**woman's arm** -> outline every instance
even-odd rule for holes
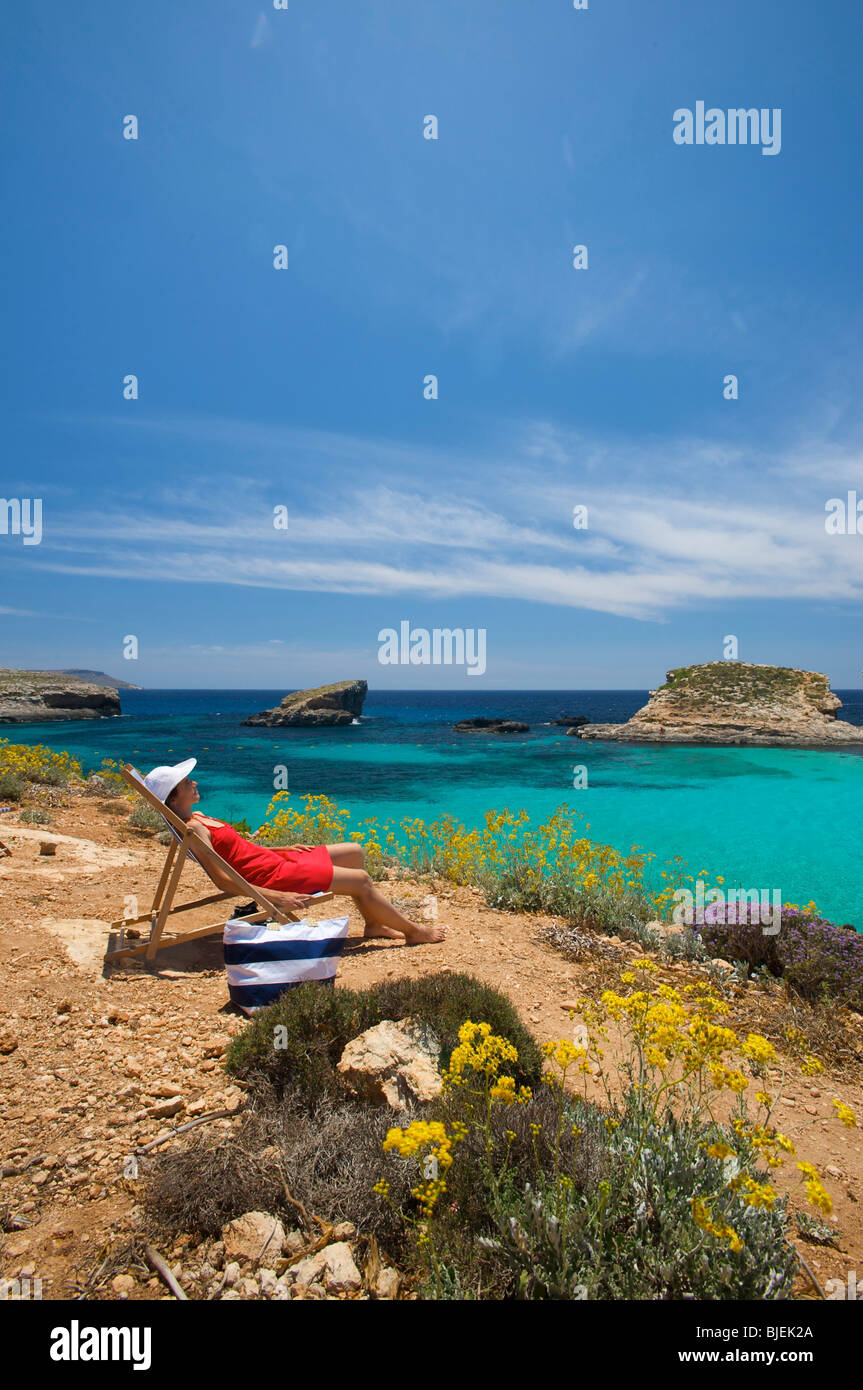
[[[280,911],[288,913],[302,911],[307,905],[309,900],[308,896],[281,890],[267,889],[263,890],[267,899]]]

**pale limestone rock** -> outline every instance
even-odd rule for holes
[[[295,1282],[307,1286],[317,1281],[323,1273],[325,1262],[325,1255],[323,1249],[314,1255],[306,1257],[293,1267]]]
[[[400,1276],[396,1270],[387,1266],[382,1266],[378,1272],[373,1285],[373,1291],[378,1298],[392,1299],[397,1296],[400,1280]]]
[[[354,1260],[351,1247],[344,1241],[331,1244],[321,1252],[325,1257],[323,1272],[323,1283],[328,1293],[334,1294],[359,1290],[362,1284],[361,1276]]]
[[[305,1287],[308,1293],[322,1285],[326,1292],[333,1294],[358,1290],[362,1283],[360,1273],[354,1261],[350,1246],[344,1241],[331,1244],[315,1254],[301,1261],[294,1268],[296,1285]]]
[[[408,1104],[427,1101],[439,1094],[442,1088],[442,1080],[438,1067],[440,1044],[432,1029],[418,1020],[406,1018],[396,1022],[386,1019],[347,1044],[337,1068],[356,1092],[372,1103],[389,1105],[394,1110],[404,1110]]]
[[[833,746],[863,742],[863,728],[836,719],[836,713],[842,706],[824,674],[797,669],[727,660],[677,668],[667,673],[666,685],[650,693],[649,702],[624,724],[589,724],[575,731],[580,738],[589,739],[696,744],[787,746]]]
[[[0,723],[41,722],[56,720],[89,719],[120,716],[121,708],[116,689],[89,682],[69,672],[32,671],[0,668]]]
[[[176,1099],[165,1100],[149,1106],[148,1105],[146,1113],[151,1118],[168,1118],[177,1114],[184,1108],[184,1103],[182,1099],[178,1098]]]
[[[274,727],[351,725],[361,714],[368,687],[365,680],[351,680],[291,693],[285,696],[279,706],[251,716],[243,721],[244,725],[261,725]]]
[[[264,1259],[271,1261],[280,1256],[285,1239],[285,1233],[281,1222],[267,1213],[259,1212],[249,1212],[227,1224],[222,1231],[222,1238],[225,1244],[226,1255],[233,1259],[258,1261]]]

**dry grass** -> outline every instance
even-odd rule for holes
[[[237,1132],[225,1140],[203,1136],[183,1149],[161,1155],[145,1185],[145,1208],[156,1229],[183,1230],[203,1236],[218,1236],[224,1224],[250,1210],[264,1210],[280,1217],[287,1228],[305,1226],[299,1203],[309,1216],[307,1235],[315,1231],[315,1218],[327,1222],[352,1221],[365,1236],[374,1236],[394,1255],[405,1246],[404,1225],[372,1189],[381,1176],[389,1179],[395,1204],[408,1203],[419,1173],[418,1164],[382,1153],[382,1143],[395,1118],[391,1111],[324,1099],[312,1115],[304,1106],[273,1096],[261,1096],[257,1107],[246,1115]],[[408,1123],[412,1116],[403,1114],[398,1121]]]

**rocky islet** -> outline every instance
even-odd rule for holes
[[[351,725],[361,716],[368,686],[365,680],[347,680],[287,694],[278,706],[250,716],[242,722],[247,726],[284,727],[333,727]]]
[[[863,728],[838,720],[835,715],[842,706],[824,674],[783,667],[727,661],[720,661],[672,669],[667,673],[666,684],[650,693],[649,702],[624,724],[586,724],[574,732],[585,740],[709,744],[722,745],[805,746],[815,747],[863,743]]]

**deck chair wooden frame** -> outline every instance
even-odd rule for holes
[[[250,883],[214,850],[209,848],[187,825],[146,787],[140,774],[129,764],[119,771],[124,780],[164,821],[173,836],[149,911],[136,917],[112,922],[111,931],[120,934],[120,946],[109,950],[105,956],[106,963],[130,956],[143,955],[151,961],[160,949],[223,933],[225,920],[184,933],[164,933],[167,922],[178,914],[219,902],[226,902],[241,896],[251,897],[258,905],[260,911],[243,919],[251,923],[272,920],[282,923],[299,920],[294,913],[278,910],[262,889]],[[191,858],[210,876],[208,862],[215,865],[236,885],[233,892],[223,891],[174,906],[174,899],[187,858]],[[124,929],[150,920],[151,926],[149,940],[134,946],[123,944]],[[322,903],[334,897],[330,891],[304,897],[305,905]]]

